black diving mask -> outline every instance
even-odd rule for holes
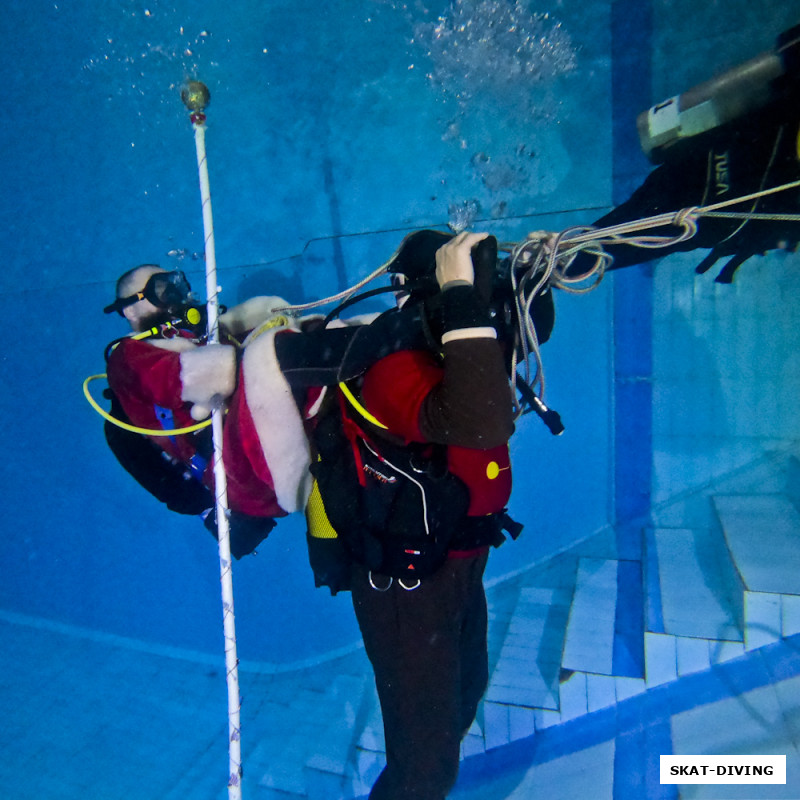
[[[190,285],[184,273],[178,269],[170,272],[160,272],[152,274],[141,291],[127,297],[119,298],[103,309],[106,314],[116,311],[122,315],[123,309],[143,299],[147,300],[156,308],[173,311],[181,310],[191,303],[193,299]]]

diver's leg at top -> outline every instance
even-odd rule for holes
[[[357,377],[377,361],[394,352],[401,350],[425,348],[426,344],[421,325],[416,315],[398,310],[383,313],[370,324],[327,328],[276,336],[275,341],[276,352],[281,370],[289,383],[295,387],[332,385]]]

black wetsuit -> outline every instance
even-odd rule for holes
[[[760,111],[750,119],[738,120],[681,142],[665,153],[664,163],[653,170],[628,200],[595,222],[594,227],[601,228],[692,207],[707,206],[800,180],[800,158],[798,154],[798,130],[800,126],[800,91],[788,92],[787,99]],[[660,258],[673,253],[709,247],[712,251],[696,269],[704,273],[720,258],[727,257],[731,259],[718,275],[717,282],[730,282],[737,268],[749,257],[777,248],[794,249],[800,239],[800,222],[786,221],[727,219],[700,217],[697,235],[690,239],[667,248],[645,249],[624,245],[609,245],[606,250],[615,258],[610,269],[618,269]],[[800,214],[800,188],[794,188],[738,205],[723,210],[764,214]],[[574,275],[583,273],[591,263],[590,257],[581,255],[568,272]],[[661,227],[645,233],[669,235],[674,229]]]

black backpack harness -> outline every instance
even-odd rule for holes
[[[447,446],[438,444],[397,444],[367,418],[357,419],[341,388],[323,407],[312,438],[318,457],[311,470],[315,477],[327,522],[336,534],[318,538],[309,530],[310,559],[317,584],[330,586],[332,593],[347,588],[350,561],[356,561],[375,573],[398,581],[402,587],[411,590],[441,567],[452,550],[467,551],[503,543],[503,528],[515,539],[523,526],[513,522],[504,511],[480,517],[467,516],[471,493],[465,483],[449,471]]]

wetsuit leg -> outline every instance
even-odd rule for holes
[[[383,716],[387,763],[370,795],[370,800],[444,800],[458,774],[460,742],[472,722],[488,679],[486,636],[486,604],[482,581],[486,560],[486,554],[462,559],[450,558],[438,572],[413,591],[406,591],[395,580],[385,593],[372,588],[366,568],[354,567],[352,593],[355,611],[374,672]],[[389,578],[373,576],[374,583],[382,587],[389,583]]]
[[[427,348],[427,344],[418,311],[389,310],[368,325],[355,325],[336,328],[321,328],[292,335],[280,335],[275,338],[275,348],[282,373],[293,387],[332,385],[357,377],[381,358],[400,350]]]

